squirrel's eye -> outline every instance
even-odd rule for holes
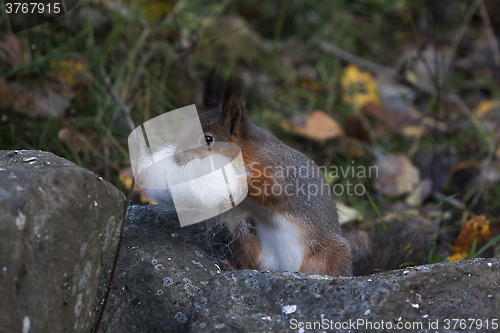
[[[212,136],[206,135],[204,138],[205,141],[207,145],[209,145],[214,142],[214,140]]]

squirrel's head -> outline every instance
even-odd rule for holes
[[[178,148],[174,153],[174,159],[178,164],[183,165],[196,158],[203,158],[211,154],[218,153],[227,156],[231,155],[225,151],[227,145],[216,145],[220,143],[228,142],[240,145],[243,141],[245,134],[244,103],[242,99],[242,83],[241,79],[235,76],[231,76],[225,79],[224,78],[219,68],[214,67],[208,75],[205,84],[203,98],[203,111],[199,116],[203,133],[201,136],[198,131],[194,130],[197,127],[195,123],[188,124],[183,128],[178,142],[178,146],[187,147],[196,147],[196,148],[180,151]]]

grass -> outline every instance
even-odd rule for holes
[[[313,110],[323,110],[342,124],[353,111],[342,102],[342,93],[339,82],[346,63],[319,50],[320,41],[327,41],[366,59],[387,66],[395,64],[404,48],[426,39],[447,45],[452,56],[462,52],[460,48],[470,26],[477,25],[472,14],[482,1],[462,1],[451,11],[460,13],[451,17],[445,26],[432,22],[432,13],[423,0],[413,1],[364,0],[354,1],[301,0],[292,2],[239,1],[231,0],[216,4],[205,0],[157,2],[148,0],[105,2],[91,5],[82,0],[78,6],[103,13],[100,24],[91,24],[91,16],[79,16],[76,10],[59,20],[19,33],[23,50],[30,55],[32,61],[17,68],[3,66],[0,58],[0,78],[9,82],[35,80],[47,82],[57,61],[71,57],[81,57],[87,60],[92,80],[74,92],[76,97],[64,114],[56,118],[27,116],[8,109],[0,109],[0,149],[39,149],[52,152],[93,171],[121,189],[126,190],[118,178],[118,172],[130,165],[127,149],[127,137],[131,130],[123,106],[129,110],[137,125],[166,112],[193,103],[200,104],[204,76],[212,65],[221,64],[226,75],[232,72],[253,76],[246,97],[252,119],[298,149],[307,153],[319,164],[329,164],[344,168],[351,165],[367,165],[373,161],[367,156],[350,157],[333,142],[320,144],[288,135],[278,126],[281,120],[294,114],[306,114]],[[480,161],[485,158],[491,135],[473,114],[465,102],[453,107],[435,95],[423,99],[423,113],[451,122],[469,121],[470,126],[462,127],[461,133],[451,132],[429,133],[415,141],[382,127],[379,122],[359,114],[373,136],[373,147],[382,153],[402,153],[426,151],[438,145],[455,147],[459,150],[470,143],[478,147],[474,156],[461,156]],[[500,90],[489,77],[472,77],[468,74],[450,72],[440,76],[441,83],[460,96],[460,84],[464,76],[487,89],[492,96],[500,97]],[[343,196],[342,200],[362,211],[369,220],[378,206],[398,199],[356,198]],[[500,185],[495,185],[486,212],[491,218],[500,212]],[[9,31],[6,15],[0,16],[0,31]],[[70,140],[61,140],[58,136],[64,128],[71,130]],[[228,18],[240,14],[245,25],[239,25]],[[362,183],[373,193],[371,180],[363,178]],[[359,181],[346,177],[339,180],[342,184]],[[310,77],[312,84],[298,78],[305,73]],[[113,97],[107,79],[111,82],[118,98]],[[105,4],[114,4],[121,9],[112,9]],[[448,42],[450,30],[455,37]],[[66,19],[72,25],[63,27]]]

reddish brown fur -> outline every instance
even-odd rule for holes
[[[232,251],[236,262],[235,265],[238,268],[254,269],[256,270],[260,269],[259,260],[262,249],[261,244],[257,236],[256,231],[253,225],[250,221],[245,221],[237,226],[234,232],[232,247]]]
[[[314,253],[307,256],[304,260],[300,268],[300,272],[312,274],[319,274],[335,276],[352,276],[350,248],[346,239],[339,236],[330,241],[326,246],[322,246]]]

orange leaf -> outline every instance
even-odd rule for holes
[[[317,111],[313,111],[304,124],[294,124],[294,121],[290,120],[283,120],[281,123],[281,127],[287,132],[293,134],[302,136],[319,141],[335,138],[344,134],[338,123],[324,112],[319,110]]]

